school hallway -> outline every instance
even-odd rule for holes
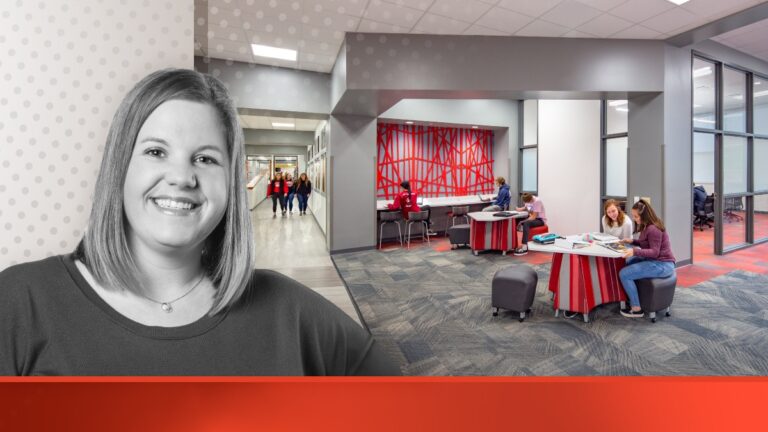
[[[278,204],[277,216],[273,217],[271,199],[266,199],[256,206],[251,212],[256,248],[255,267],[274,270],[295,279],[323,296],[336,305],[360,324],[360,319],[347,290],[337,272],[326,248],[325,236],[308,208],[306,216],[299,214],[297,201],[294,201],[293,213],[287,213],[283,217]]]

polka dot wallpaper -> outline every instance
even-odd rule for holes
[[[14,264],[72,251],[81,237],[89,214],[94,183],[101,159],[105,139],[115,108],[134,83],[151,71],[168,67],[193,68],[193,0],[105,0],[51,1],[3,0],[0,4],[0,270]]]

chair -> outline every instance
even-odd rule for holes
[[[531,227],[529,230],[529,237],[527,240],[529,243],[535,235],[540,234],[545,234],[549,232],[549,228],[545,223],[544,225],[535,227]],[[518,225],[518,229],[522,229],[520,228],[519,227],[519,223]]]
[[[469,206],[453,206],[450,211],[446,214],[447,218],[451,218],[451,226],[454,226],[456,218],[464,217],[466,224],[470,224],[468,215],[469,211]],[[448,219],[446,219],[446,228],[445,230],[447,236],[448,234]]]
[[[428,211],[420,211],[416,212],[409,212],[406,232],[407,240],[407,245],[410,249],[411,235],[411,226],[415,223],[420,224],[422,228],[421,234],[422,242],[426,237],[427,243],[430,243],[429,235],[427,234],[428,226]]]
[[[707,196],[704,202],[704,208],[695,212],[694,227],[698,227],[702,231],[704,230],[704,226],[711,228],[713,227],[712,222],[710,222],[714,220],[715,213],[714,204],[714,194],[710,194],[712,195]]]
[[[458,225],[454,225],[448,228],[447,232],[449,237],[449,241],[452,249],[461,245],[470,245],[470,224],[459,224]]]
[[[400,221],[402,218],[402,213],[399,211],[392,211],[388,212],[381,212],[379,217],[380,217],[379,245],[380,250],[382,246],[383,234],[383,226],[389,223],[393,223],[397,225],[398,231],[398,237],[401,247],[403,244],[402,233],[400,225]]]
[[[677,279],[675,274],[665,278],[638,279],[636,282],[641,305],[641,308],[646,312],[653,323],[657,321],[656,312],[665,311],[665,316],[670,317],[670,307],[673,300]]]
[[[499,270],[494,275],[492,281],[492,294],[491,299],[492,307],[497,308],[492,316],[497,316],[500,308],[506,309],[519,313],[519,321],[523,322],[528,312],[529,314],[534,300],[538,278],[536,271],[531,267],[524,265],[516,265]]]
[[[744,219],[743,216],[737,214],[734,212],[743,210],[743,202],[741,197],[733,197],[729,198],[725,198],[724,209],[724,215],[728,222],[737,221],[741,221]]]

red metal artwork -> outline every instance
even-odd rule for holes
[[[492,152],[493,132],[489,130],[456,128],[378,123],[377,155],[378,153],[377,195],[378,199],[393,199],[400,189],[400,183],[404,180],[409,180],[413,191],[423,197],[460,196],[491,193],[494,185]]]

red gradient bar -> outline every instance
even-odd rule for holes
[[[592,431],[646,428],[676,431],[699,430],[764,430],[764,396],[768,391],[768,378],[669,377],[457,378],[185,378],[0,378],[0,430],[142,430],[228,431],[263,430],[487,430],[491,429]]]

